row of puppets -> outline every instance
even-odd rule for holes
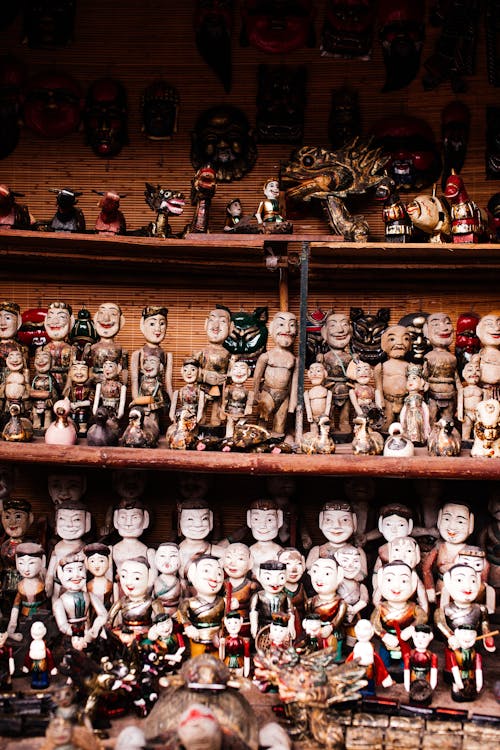
[[[147,717],[170,677],[189,659],[211,655],[223,662],[233,678],[249,677],[262,692],[277,691],[287,704],[299,701],[305,683],[293,679],[293,672],[311,680],[314,665],[332,670],[327,689],[313,700],[355,700],[359,695],[372,696],[402,682],[409,706],[430,707],[436,685],[448,684],[453,701],[471,703],[483,692],[483,671],[494,667],[495,634],[489,619],[494,619],[500,567],[490,535],[499,532],[499,496],[493,492],[490,501],[491,524],[476,529],[470,502],[455,488],[439,498],[426,493],[424,523],[420,527],[411,508],[396,500],[380,506],[374,529],[366,521],[367,507],[357,510],[344,496],[318,503],[318,545],[302,534],[290,502],[290,483],[282,476],[268,481],[269,494],[249,503],[245,523],[227,538],[214,534],[214,513],[203,495],[208,487],[185,482],[184,498],[177,503],[178,539],[151,546],[142,539],[151,521],[144,498],[145,472],[117,472],[115,483],[118,500],[109,513],[109,526],[99,534],[84,500],[85,478],[77,472],[50,473],[47,486],[54,505],[54,528],[35,522],[29,502],[5,494],[1,518],[5,536],[0,549],[2,561],[2,689],[11,690],[12,675],[27,674],[34,689],[45,690],[58,671],[69,676],[91,725],[99,727],[128,711]]]
[[[167,308],[150,305],[143,308],[139,324],[145,343],[128,357],[118,340],[125,319],[117,303],[103,302],[93,316],[82,308],[75,321],[70,304],[57,300],[44,309],[28,310],[23,323],[18,304],[5,301],[0,307],[1,332],[3,440],[24,442],[43,434],[47,443],[72,445],[82,436],[90,445],[122,445],[130,447],[155,447],[166,432],[166,446],[177,449],[262,450],[291,451],[295,436],[295,449],[307,453],[334,453],[336,437],[344,441],[353,436],[352,449],[358,454],[413,455],[413,446],[427,445],[433,455],[459,455],[463,441],[472,441],[473,456],[500,456],[499,350],[500,316],[495,310],[481,317],[463,313],[455,326],[447,312],[412,313],[390,326],[390,310],[381,308],[375,316],[353,307],[350,314],[318,311],[309,330],[306,361],[308,384],[303,395],[304,421],[292,437],[289,418],[297,409],[299,359],[294,352],[299,325],[293,312],[276,312],[267,329],[267,308],[235,313],[221,305],[210,311],[205,321],[206,345],[179,363],[181,386],[174,387],[173,356],[161,347],[167,332]],[[273,337],[273,347],[267,348],[268,332]],[[386,445],[380,431],[389,434]]]

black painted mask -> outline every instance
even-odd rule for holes
[[[177,131],[177,125],[179,98],[177,90],[166,82],[158,79],[145,89],[142,100],[142,107],[143,131],[148,139],[153,140],[170,140]]]
[[[254,135],[246,116],[241,109],[228,105],[219,105],[203,112],[198,118],[192,137],[191,162],[196,170],[208,164],[215,169],[217,182],[227,182],[240,179],[249,172],[256,162],[257,154]]]
[[[103,158],[108,158],[116,156],[128,142],[127,123],[128,116],[126,90],[120,82],[111,78],[102,78],[91,84],[87,96],[84,114],[84,122],[87,141],[96,155]]]
[[[375,365],[383,360],[384,356],[381,344],[382,334],[388,326],[390,318],[390,308],[380,308],[375,314],[369,313],[365,313],[362,308],[351,308],[350,315],[353,331],[351,342],[351,346],[353,354],[357,354],[361,360],[370,364]]]

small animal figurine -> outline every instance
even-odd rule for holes
[[[351,445],[352,451],[355,455],[382,455],[384,447],[384,439],[382,435],[371,427],[370,421],[367,417],[357,416],[353,422],[353,427],[354,433]]]
[[[403,680],[405,689],[409,694],[410,705],[428,706],[432,703],[433,692],[437,686],[438,676],[438,657],[427,648],[433,639],[434,635],[430,626],[425,624],[415,626],[412,637],[414,648],[404,653],[404,671]]]
[[[300,444],[300,451],[305,454],[310,455],[316,454],[329,455],[333,454],[336,448],[334,440],[330,435],[331,423],[330,417],[326,414],[322,414],[317,421],[317,427],[319,433],[311,431],[303,434]]]
[[[47,629],[42,621],[36,621],[31,625],[30,634],[32,639],[23,669],[25,673],[30,674],[31,687],[36,690],[46,689],[49,685],[49,676],[57,674],[57,669],[54,662],[51,651],[47,647],[45,641]]]
[[[88,445],[100,447],[105,446],[114,446],[118,445],[121,430],[118,422],[116,418],[109,410],[106,406],[100,406],[95,410],[93,424],[89,427],[86,436]]]
[[[430,455],[450,457],[453,456],[459,456],[461,452],[461,437],[452,420],[441,418],[435,424],[431,430],[428,440],[428,451]]]
[[[332,391],[325,386],[328,375],[326,368],[321,362],[312,362],[308,371],[308,376],[312,387],[304,392],[304,403],[306,411],[307,420],[310,427],[310,432],[317,435],[319,431],[318,426],[320,418],[324,415],[329,415],[331,410],[332,400]]]
[[[447,178],[444,193],[450,204],[451,222],[451,234],[453,243],[473,243],[478,242],[482,234],[483,228],[483,223],[480,209],[477,204],[470,200],[462,178],[452,170],[452,174]]]
[[[2,439],[9,442],[30,442],[33,437],[33,427],[31,421],[27,418],[21,416],[21,411],[20,407],[17,403],[13,403],[9,408],[10,418],[5,425],[2,431]]]
[[[49,191],[57,195],[56,201],[57,209],[56,213],[47,226],[48,231],[80,233],[85,232],[86,227],[85,218],[82,210],[76,207],[77,199],[84,193],[75,191],[69,188],[65,188],[59,189],[49,188]]]
[[[280,212],[279,198],[280,194],[279,180],[275,178],[267,179],[263,186],[264,198],[260,203],[255,213],[259,229],[265,233],[291,233],[293,230],[293,225],[284,219]]]
[[[432,195],[424,194],[416,196],[413,200],[406,204],[406,210],[414,227],[429,237],[429,242],[434,243],[442,243],[448,241],[451,230],[451,220],[447,209],[443,201],[437,197],[435,185]]]
[[[119,439],[119,445],[132,448],[154,448],[157,444],[159,435],[157,433],[153,434],[146,427],[144,423],[144,413],[139,409],[134,407],[130,409],[128,417],[128,424],[124,431]]]
[[[146,188],[144,192],[146,202],[152,211],[156,212],[156,217],[154,221],[149,224],[147,231],[149,236],[161,238],[168,238],[174,236],[168,220],[168,216],[179,216],[183,213],[185,204],[185,198],[183,193],[162,188],[159,184],[155,186],[147,182],[145,182]]]
[[[359,661],[359,664],[365,668],[367,684],[361,691],[361,695],[375,695],[377,686],[381,685],[386,688],[391,687],[394,683],[385,666],[382,660],[375,650],[372,641],[375,632],[372,623],[366,619],[360,619],[354,627],[356,639],[353,649],[346,659],[347,663],[355,659]]]
[[[56,419],[50,424],[45,433],[44,439],[47,444],[54,445],[73,445],[77,443],[78,439],[78,434],[73,421],[70,416],[71,412],[71,406],[69,400],[67,398],[59,400],[55,403],[53,409]]]
[[[394,422],[389,427],[389,435],[384,444],[383,455],[393,457],[408,457],[414,455],[414,446],[412,442],[404,433],[402,426],[399,422]]]
[[[500,402],[495,399],[488,399],[478,403],[475,410],[476,418],[474,425],[474,442],[471,451],[471,456],[478,457],[500,457]]]
[[[473,701],[477,698],[483,687],[483,679],[482,658],[475,648],[477,637],[476,629],[472,626],[462,625],[454,629],[454,636],[458,646],[450,652],[451,670],[453,681],[451,687],[451,698],[456,702],[466,702]]]
[[[122,235],[126,234],[126,221],[124,215],[120,209],[120,199],[126,197],[127,194],[120,194],[114,191],[102,191],[92,190],[95,194],[102,196],[98,202],[98,206],[101,210],[96,220],[94,229],[98,233],[106,235]]]
[[[17,203],[16,198],[20,197],[24,197],[22,193],[15,192],[4,184],[0,184],[0,229],[29,229],[33,221],[29,211],[28,206]]]

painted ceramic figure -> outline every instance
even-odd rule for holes
[[[365,668],[367,684],[361,691],[361,695],[375,695],[377,686],[387,687],[391,687],[394,683],[385,666],[381,658],[376,652],[372,642],[373,637],[375,633],[372,623],[368,620],[364,619],[360,619],[354,627],[356,641],[352,651],[347,657],[346,662],[357,659],[360,665]]]
[[[111,546],[111,556],[113,564],[114,573],[120,573],[120,567],[124,561],[134,558],[145,557],[149,566],[150,586],[156,577],[155,556],[155,551],[139,539],[150,524],[150,513],[144,506],[143,502],[137,498],[129,500],[125,498],[119,502],[113,513],[113,524],[121,540]],[[115,586],[115,599],[118,594],[120,588]]]
[[[154,582],[154,594],[161,602],[165,612],[173,617],[179,605],[181,595],[181,582],[178,574],[180,563],[180,555],[178,545],[172,542],[163,542],[158,547],[155,554],[155,565],[158,572]]]
[[[317,360],[322,361],[328,372],[327,384],[332,393],[334,425],[337,430],[342,433],[350,433],[349,412],[350,407],[347,368],[352,358],[349,349],[352,336],[352,326],[347,314],[337,313],[332,311],[327,314],[321,329],[321,336],[328,347],[328,351],[324,354],[317,355]]]
[[[47,630],[42,621],[36,621],[31,626],[30,633],[32,640],[30,644],[23,671],[30,675],[31,688],[37,690],[48,688],[50,675],[56,675],[57,671],[51,651],[47,647],[45,641]]]
[[[202,420],[205,406],[205,393],[198,382],[200,365],[197,359],[190,357],[184,360],[180,369],[180,373],[185,385],[173,392],[169,415],[171,422],[175,422],[180,418],[181,412],[185,409],[189,409],[193,414],[197,424]]]
[[[387,668],[394,671],[393,675],[397,681],[402,681],[403,675],[403,666],[402,655],[405,643],[413,634],[414,626],[427,623],[427,613],[411,599],[417,588],[417,575],[409,566],[399,560],[385,565],[377,572],[378,584],[382,599],[380,604],[374,608],[371,619],[375,632],[381,640],[379,654]]]
[[[436,312],[429,315],[424,326],[424,332],[433,348],[425,355],[424,376],[429,385],[428,394],[429,417],[431,426],[440,418],[453,419],[457,401],[457,392],[461,387],[460,381],[457,370],[457,361],[455,355],[450,352],[454,337],[454,328],[450,316],[443,312]]]
[[[411,705],[428,706],[432,703],[433,692],[437,686],[438,676],[438,660],[436,654],[432,653],[428,647],[434,636],[430,625],[423,624],[415,626],[412,638],[414,648],[404,653],[404,686],[409,695]]]
[[[336,561],[334,552],[330,552],[317,558],[312,564],[309,573],[312,587],[316,593],[307,600],[306,609],[308,613],[319,614],[324,624],[328,626],[323,632],[329,640],[329,645],[336,648],[337,659],[341,661],[345,637],[345,621],[347,614],[347,604],[338,593],[338,589],[343,579],[343,571]]]
[[[254,373],[254,387],[255,399],[261,424],[265,426],[272,420],[272,432],[278,436],[283,436],[285,432],[287,414],[295,411],[297,400],[297,386],[298,378],[297,359],[292,351],[297,334],[297,320],[295,314],[288,312],[277,312],[268,328],[276,346],[259,356]]]
[[[234,433],[234,426],[237,421],[252,414],[252,410],[254,393],[244,387],[244,383],[247,381],[251,374],[250,366],[243,360],[231,361],[227,375],[228,379],[224,385],[222,398],[221,415],[225,418],[226,424],[225,437],[232,437]]]
[[[54,403],[53,410],[55,417],[45,432],[44,439],[47,444],[54,445],[73,445],[77,443],[78,439],[78,435],[77,430],[71,416],[71,406],[68,398],[58,400]]]
[[[92,404],[94,400],[94,386],[90,379],[90,372],[88,363],[84,360],[73,359],[69,369],[65,387],[63,391],[63,396],[69,399],[70,403],[72,418],[77,429],[78,437],[86,435]]]
[[[457,642],[457,646],[450,655],[451,669],[453,680],[451,687],[451,697],[455,702],[474,701],[483,688],[483,673],[481,656],[476,650],[475,645],[477,638],[477,633],[473,627],[463,626],[454,629],[454,637]]]
[[[319,362],[314,362],[309,366],[308,375],[311,385],[309,389],[304,392],[304,403],[310,431],[317,435],[319,431],[318,428],[318,422],[321,416],[330,414],[332,403],[332,392],[327,388],[325,384],[328,374],[325,366]]]
[[[285,591],[286,581],[286,564],[277,560],[270,560],[260,563],[256,577],[262,589],[252,595],[249,614],[250,620],[251,634],[254,639],[262,628],[271,624],[273,613],[282,612],[289,616],[287,628],[291,637],[295,638],[295,625],[294,610],[291,598]]]
[[[100,406],[104,406],[107,410],[109,415],[115,417],[118,421],[123,417],[125,409],[126,391],[126,385],[121,381],[122,369],[121,363],[114,359],[104,357],[102,361],[102,370],[99,376],[95,391],[95,396],[92,410],[95,417]]]
[[[111,607],[107,616],[107,627],[121,640],[124,633],[124,642],[128,643],[129,635],[133,635],[137,639],[147,634],[153,622],[153,616],[164,612],[161,602],[150,594],[150,568],[147,558],[143,556],[130,557],[122,561],[118,568],[118,575],[121,593]]]
[[[31,417],[35,434],[43,434],[50,424],[52,416],[52,408],[58,397],[58,392],[56,388],[56,383],[51,373],[52,365],[52,357],[49,351],[42,348],[38,348],[35,353],[33,362],[34,374],[31,384],[30,391],[30,396],[32,404],[32,408]]]
[[[474,424],[476,420],[476,408],[483,399],[483,391],[479,384],[481,375],[480,368],[479,354],[475,354],[464,366],[462,372],[462,378],[464,382],[461,389],[458,391],[457,408],[457,418],[462,423],[461,434],[462,440],[466,441],[470,439],[473,431]]]
[[[194,353],[193,357],[200,365],[199,380],[205,395],[205,420],[207,424],[213,427],[219,426],[221,422],[221,403],[223,387],[226,381],[231,354],[223,345],[230,332],[231,326],[230,310],[222,306],[212,309],[205,321],[205,330],[207,338],[207,344],[201,351]]]
[[[85,564],[90,578],[87,582],[87,591],[93,594],[100,599],[106,609],[109,610],[112,601],[113,593],[113,585],[110,579],[109,571],[111,563],[111,552],[109,546],[102,543],[97,542],[88,544],[83,547],[83,553],[85,557]]]
[[[424,400],[424,394],[428,386],[422,374],[422,368],[418,365],[410,364],[408,365],[406,386],[407,392],[400,415],[400,422],[404,433],[414,444],[419,445],[425,444],[429,435],[430,430],[429,409]]]
[[[140,329],[145,339],[145,343],[142,348],[133,352],[131,360],[131,390],[133,399],[136,400],[141,394],[141,383],[144,373],[141,372],[144,361],[148,356],[156,357],[161,365],[159,369],[161,384],[169,398],[172,399],[172,355],[162,349],[161,344],[165,338],[167,330],[167,318],[168,310],[164,307],[149,305],[142,310],[140,325]]]
[[[318,521],[319,527],[326,539],[326,543],[312,547],[306,559],[306,566],[308,571],[315,559],[326,551],[331,550],[335,552],[343,547],[343,546],[352,542],[357,529],[357,520],[356,515],[351,505],[344,501],[334,501],[326,501],[322,506],[319,515]],[[362,549],[360,554],[364,557],[363,564],[363,569],[365,576],[367,573],[366,558]]]
[[[277,559],[278,554],[282,548],[275,540],[278,536],[279,530],[283,523],[283,513],[273,501],[264,499],[252,502],[247,512],[247,524],[251,531],[254,542],[250,547],[250,551],[253,561],[253,569],[254,575],[257,575],[259,568],[261,562]]]
[[[59,503],[55,510],[55,527],[59,540],[55,545],[49,560],[45,584],[46,591],[48,596],[54,595],[57,597],[60,591],[60,584],[57,579],[56,570],[60,563],[70,555],[78,554],[85,544],[84,537],[91,529],[91,514],[83,503],[79,500],[69,500]]]
[[[69,334],[74,324],[74,318],[71,306],[64,302],[60,301],[49,303],[46,316],[43,324],[49,339],[48,343],[43,347],[51,354],[52,360],[51,374],[57,384],[58,392],[62,393],[74,350],[68,340]]]
[[[100,304],[93,317],[94,324],[98,339],[95,343],[91,344],[88,353],[91,364],[92,379],[97,383],[103,380],[103,364],[105,360],[112,360],[121,364],[121,381],[126,384],[128,375],[127,362],[127,354],[115,340],[125,323],[125,318],[119,305],[113,302],[105,302]]]
[[[471,456],[500,458],[500,402],[495,399],[487,399],[478,403],[476,407],[476,419],[474,425],[474,440],[471,451]]]
[[[436,602],[436,595],[441,589],[444,574],[453,566],[459,553],[466,545],[467,540],[474,530],[474,516],[467,505],[453,501],[444,503],[438,514],[437,525],[440,537],[433,548],[426,556],[422,565],[422,575],[428,599],[430,603]]]
[[[250,655],[250,638],[241,636],[241,631],[243,623],[243,619],[239,612],[228,612],[224,618],[225,635],[221,636],[219,640],[219,658],[225,662],[231,673],[235,676],[241,676],[248,677],[250,673],[251,662]]]
[[[204,653],[216,653],[217,649],[216,640],[221,633],[225,611],[225,600],[220,594],[223,585],[224,575],[220,560],[212,555],[203,555],[190,564],[187,574],[195,592],[193,596],[185,597],[181,602],[177,615],[178,620],[190,642],[191,657]]]
[[[396,325],[386,329],[382,335],[381,344],[383,350],[387,356],[387,360],[376,365],[374,370],[375,384],[383,397],[383,406],[385,413],[385,423],[386,427],[398,420],[403,406],[406,393],[406,385],[408,364],[406,358],[411,349],[411,338],[407,327]]]
[[[292,230],[292,225],[284,219],[280,212],[279,197],[280,197],[279,180],[272,178],[265,182],[263,187],[264,199],[260,202],[255,214],[258,224],[261,230],[267,233],[281,232],[290,233]]]
[[[499,400],[500,394],[500,344],[499,340],[500,334],[500,313],[497,311],[492,311],[481,317],[476,329],[477,335],[481,343],[481,348],[479,353],[480,371],[481,376],[480,380],[480,384],[483,389],[485,399],[492,398]]]
[[[252,569],[253,559],[249,549],[244,543],[235,542],[228,545],[224,550],[222,561],[225,578],[224,588],[226,601],[226,612],[238,612],[242,618],[241,636],[250,636],[250,624],[249,615],[251,598],[259,587],[258,583],[248,575]]]
[[[72,647],[78,650],[85,649],[91,642],[97,638],[107,619],[107,611],[99,598],[86,590],[86,573],[85,560],[82,552],[74,554],[70,554],[63,558],[57,566],[56,572],[61,589],[61,594],[53,596],[53,612],[58,627],[61,633],[68,638]]]

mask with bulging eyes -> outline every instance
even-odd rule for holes
[[[84,113],[84,122],[87,141],[96,155],[103,158],[110,158],[116,156],[128,142],[127,124],[128,120],[127,97],[125,89],[119,81],[111,78],[103,78],[94,82],[88,90]]]
[[[209,165],[215,170],[217,182],[227,182],[240,179],[251,170],[257,160],[257,151],[254,135],[247,118],[243,111],[238,108],[228,105],[219,105],[203,112],[198,118],[192,137],[191,160],[193,167],[197,170],[204,166]]]
[[[375,313],[365,313],[362,308],[351,308],[350,315],[353,331],[351,346],[353,353],[358,355],[362,360],[373,365],[381,361],[384,357],[381,343],[382,335],[388,326],[390,315],[390,308],[381,308]]]

